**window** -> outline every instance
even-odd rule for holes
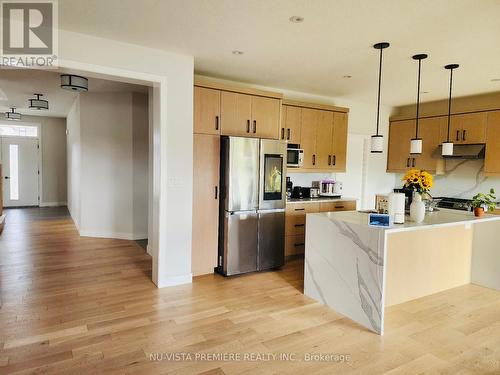
[[[19,170],[18,149],[18,145],[12,143],[9,147],[9,157],[10,161],[9,165],[10,173],[10,200],[19,200]]]
[[[2,123],[0,126],[0,136],[10,136],[33,137],[38,137],[38,126],[28,126],[9,124]]]

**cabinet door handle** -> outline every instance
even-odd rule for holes
[[[335,206],[335,209],[343,209],[346,207],[344,206]]]
[[[457,130],[456,135],[456,141],[459,141],[459,138],[460,132],[461,131]]]
[[[313,154],[313,165],[317,164],[316,163],[316,156],[317,155]]]
[[[254,124],[253,131],[254,135],[256,133],[257,125],[256,119],[255,121],[254,119],[253,124]]]
[[[215,200],[219,199],[218,198],[218,186],[215,186]]]
[[[410,158],[407,159],[406,167],[410,167]]]
[[[293,226],[298,227],[303,227],[306,225],[304,224],[296,224]]]
[[[250,133],[250,120],[247,120],[247,133]]]
[[[328,158],[328,164],[330,167],[331,163],[331,155],[329,155]]]
[[[291,130],[289,127],[287,130],[287,140],[290,140],[291,138]]]
[[[216,116],[215,119],[215,130],[219,130],[219,116]]]
[[[466,141],[466,130],[463,130],[462,136],[462,140],[465,141]]]
[[[303,208],[297,208],[293,210],[297,211],[305,211],[305,209]]]
[[[284,140],[284,135],[285,129],[283,128],[281,128],[281,139]]]
[[[412,167],[415,167],[416,165],[416,160],[414,157],[412,160]]]
[[[336,164],[336,155],[333,155],[333,166],[337,165]]]
[[[296,243],[295,242],[294,247],[298,247],[306,245],[303,243]]]

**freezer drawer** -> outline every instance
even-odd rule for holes
[[[285,233],[285,209],[279,210],[259,211],[258,234],[258,270],[264,270],[279,267],[284,264],[284,245]]]
[[[223,273],[227,276],[256,271],[257,270],[258,228],[258,215],[256,211],[251,212],[237,212],[233,213],[225,212],[224,225],[223,252]]]

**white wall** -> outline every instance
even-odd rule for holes
[[[70,196],[79,195],[75,198],[80,202],[79,219],[79,230],[81,235],[86,236],[129,239],[147,239],[148,208],[148,104],[147,95],[129,93],[97,93],[89,92],[79,95],[80,128],[78,135],[69,129],[69,139],[79,139],[68,146],[72,149],[79,150],[79,161],[73,157],[69,166],[69,174],[78,173],[79,185],[77,189],[70,187]]]
[[[385,137],[385,152],[381,154],[370,154],[369,149],[370,136],[376,132],[376,94],[374,90],[374,103],[366,103],[349,99],[320,96],[277,88],[273,88],[254,85],[243,84],[244,86],[253,87],[283,93],[285,98],[309,102],[334,105],[349,108],[349,121],[347,153],[347,164],[346,173],[329,174],[325,173],[294,173],[290,169],[288,173],[295,185],[310,186],[311,181],[320,180],[326,178],[333,178],[343,182],[344,188],[344,196],[360,199],[358,208],[374,208],[376,194],[381,193],[386,194],[394,189],[395,181],[395,175],[386,172],[387,150],[389,119],[392,109],[391,107],[381,107],[380,120],[380,131]],[[231,84],[242,85],[242,84],[224,80],[217,80]]]
[[[67,193],[68,209],[78,229],[80,226],[80,188],[81,166],[80,130],[80,98],[77,97],[67,116],[67,157]]]
[[[111,40],[60,30],[59,35],[59,66],[68,69],[73,69],[89,75],[116,77],[136,83],[153,83],[153,123],[154,127],[152,136],[153,152],[153,191],[152,198],[153,216],[152,233],[148,234],[153,260],[153,281],[160,287],[191,282],[191,247],[192,213],[190,208],[192,204],[192,170],[193,74],[194,60],[193,56],[182,55]]]

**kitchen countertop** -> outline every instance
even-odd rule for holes
[[[346,211],[312,214],[310,215],[322,215],[326,216],[333,221],[341,221],[352,224],[363,225],[367,227],[388,231],[388,233],[415,230],[429,229],[434,227],[449,226],[460,224],[473,224],[483,222],[500,220],[500,216],[486,214],[480,218],[475,217],[473,213],[441,208],[439,211],[427,212],[423,223],[417,223],[410,221],[411,219],[407,216],[404,224],[395,224],[390,227],[368,226],[368,218],[369,214],[357,211]]]
[[[287,199],[286,203],[288,204],[301,203],[332,202],[353,201],[357,201],[357,198],[343,197],[339,198],[325,197],[319,197],[317,198],[293,198]]]

